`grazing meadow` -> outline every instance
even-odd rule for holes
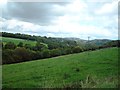
[[[13,64],[3,65],[2,69],[3,79],[3,88],[114,88],[118,86],[118,49],[120,49],[116,47],[114,48],[110,48],[102,49],[94,51],[87,51],[82,53],[66,55],[57,57],[39,60],[32,61],[19,63]]]

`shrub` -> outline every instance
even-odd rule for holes
[[[3,50],[2,53],[2,63],[5,64],[13,63],[18,62],[18,61],[20,57],[15,54],[14,51],[15,50],[5,49],[7,50]]]
[[[43,57],[46,58],[50,57],[50,50],[44,50],[43,52],[42,50]]]
[[[23,43],[21,42],[18,43],[20,44],[16,45],[19,47],[23,47]]]
[[[15,49],[14,52],[16,55],[20,57],[20,61],[24,61],[31,60],[32,57],[31,54],[30,50],[24,49],[26,48],[19,47]]]
[[[51,51],[51,57],[53,57],[61,55],[61,50],[59,49],[54,49],[52,50]]]
[[[74,47],[72,51],[74,52],[72,53],[79,53],[83,51],[83,49],[81,47],[77,46],[75,47]]]
[[[26,44],[23,46],[27,49],[31,49],[33,47],[29,44]]]
[[[16,47],[16,46],[13,42],[9,42],[5,44],[5,49],[15,49]]]

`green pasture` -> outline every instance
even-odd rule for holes
[[[108,49],[104,49],[93,51],[89,51],[81,53],[75,54],[66,55],[57,57],[40,60],[38,60],[26,62],[14,64],[3,65],[2,69],[3,79],[3,88],[113,88],[118,86],[118,48],[106,48]],[[3,38],[3,41],[7,41],[12,40],[11,38]],[[14,42],[18,43],[21,39],[13,39]],[[26,41],[33,44],[36,42]]]

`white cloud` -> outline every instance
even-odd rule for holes
[[[41,35],[41,36],[45,35],[53,37],[78,37],[84,39],[85,39],[89,36],[90,36],[94,39],[96,38],[94,37],[100,36],[98,37],[111,38],[117,34],[117,31],[116,33],[114,29],[114,33],[107,29],[101,28],[103,27],[98,27],[90,25],[84,25],[82,26],[76,23],[72,23],[66,22],[68,23],[63,23],[62,25],[58,25],[54,26],[54,25],[45,26],[35,25],[31,23],[25,22],[14,20],[9,20],[5,23],[9,24],[7,25],[8,27],[6,28],[11,30],[12,32],[12,29],[14,33],[15,29],[19,29],[15,27],[20,26],[21,30],[21,31],[16,30],[19,31],[17,32],[32,34],[37,35]]]
[[[84,11],[85,8],[87,8],[86,2],[85,4],[82,0],[76,0],[72,3],[67,5],[66,8],[67,11],[72,13],[76,13],[74,14]]]
[[[7,0],[1,0],[0,3],[0,7],[5,7],[3,6],[7,4]]]
[[[69,13],[76,15],[74,14],[81,12],[82,10],[83,12],[86,7],[87,9],[87,6],[85,2],[82,1],[84,0],[74,0],[74,2],[71,2],[71,3],[64,6],[58,5],[57,4],[52,7],[54,7],[53,11],[58,12],[59,12],[62,13],[60,12],[67,14],[67,13],[71,14]]]
[[[114,12],[117,12],[118,4],[118,2],[116,1],[112,1],[114,2],[106,3],[99,9],[97,9],[95,13],[98,14],[110,14]]]
[[[117,20],[118,22],[116,11],[115,12],[116,6],[114,6],[118,3],[114,2],[110,2],[100,3],[99,7],[97,7],[98,5],[98,3],[94,2],[91,4],[92,3],[87,3],[83,0],[76,0],[72,3],[64,5],[54,4],[53,5],[54,9],[50,11],[55,12],[56,12],[56,18],[51,21],[53,23],[51,24],[42,26],[41,24],[37,25],[39,24],[31,23],[14,19],[9,20],[5,21],[3,26],[5,27],[5,26],[9,29],[14,32],[15,30],[22,33],[25,32],[23,33],[38,35],[45,36],[43,35],[54,37],[76,37],[84,39],[87,39],[88,36],[91,36],[91,39],[101,38],[112,39],[117,39],[118,34],[117,25]],[[57,15],[57,14],[62,14],[58,16]],[[17,30],[19,27],[19,31]],[[95,11],[95,15],[94,13]],[[93,5],[95,6],[92,6]]]

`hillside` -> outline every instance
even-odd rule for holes
[[[89,42],[98,46],[100,46],[112,41],[113,40],[105,39],[96,39],[92,40]]]
[[[110,88],[117,87],[118,77],[117,79],[118,71],[118,48],[106,48],[108,49],[103,49],[89,52],[85,52],[81,53],[68,55],[52,58],[41,60],[26,62],[15,64],[3,65],[3,88],[38,88],[42,87],[47,88],[53,87],[72,88],[80,88],[80,87],[84,88],[88,87],[106,88]]]
[[[75,42],[79,45],[83,47],[88,43],[88,40],[86,40],[78,38],[74,38],[70,37],[66,38],[59,38],[55,37],[57,38],[49,37],[44,36],[44,37],[31,35],[16,33],[16,34],[4,32],[0,32],[0,35],[4,37],[9,37],[21,39],[26,40],[38,41],[38,40],[43,43],[50,44],[50,42],[58,43],[58,41],[60,45],[62,42],[62,46],[69,44],[69,43],[65,44],[67,42],[72,42],[70,44],[73,44]],[[104,39],[93,39],[95,40],[91,40],[90,39],[89,44],[97,46],[101,46],[111,41],[112,41],[114,40]]]
[[[95,39],[93,40],[89,40],[89,44],[93,44],[97,46],[100,46],[105,44],[113,40],[105,39]],[[78,38],[66,38],[64,39],[76,41],[78,44],[84,45],[88,43],[88,40],[86,40]]]
[[[0,37],[0,40],[2,38],[2,42],[4,43],[11,42],[15,43],[16,45],[20,43],[18,42],[23,42],[25,44],[29,44],[33,46],[36,44],[36,41],[26,40],[22,39],[12,38],[8,37]]]

